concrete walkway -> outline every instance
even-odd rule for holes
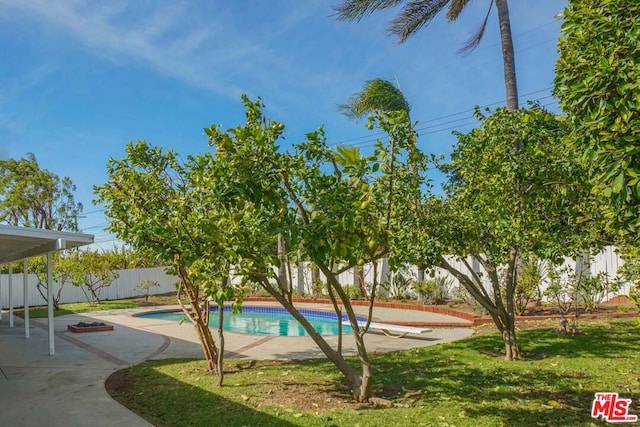
[[[7,314],[0,323],[0,425],[64,427],[85,425],[100,426],[149,426],[147,422],[112,399],[104,389],[104,382],[109,375],[119,369],[151,359],[203,357],[193,326],[189,324],[132,316],[150,309],[141,309],[98,312],[82,315],[61,316],[55,319],[56,354],[49,357],[45,319],[32,320],[31,339],[24,338],[24,325],[21,319],[15,318],[15,328],[9,328]],[[280,337],[251,335],[225,332],[226,357],[254,359],[295,359],[324,357],[309,337]],[[438,344],[464,338],[472,334],[472,329],[461,328],[435,329],[421,337],[396,339],[379,334],[366,334],[367,349],[372,352],[384,352]],[[437,314],[413,311],[375,308],[374,317],[379,321],[443,321],[456,319]],[[99,321],[114,325],[114,331],[76,334],[67,331],[67,325],[81,322]],[[353,337],[344,335],[343,354],[356,354]],[[332,309],[324,306],[300,304],[300,308]],[[337,337],[330,337],[326,340],[336,348]],[[246,303],[254,305],[271,305],[264,303]]]

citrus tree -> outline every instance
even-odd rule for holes
[[[102,252],[91,250],[74,250],[64,256],[61,256],[59,260],[61,272],[65,271],[72,284],[80,288],[91,305],[99,305],[101,300],[101,290],[109,286],[120,276],[116,271],[116,261],[111,252]]]
[[[331,360],[350,382],[355,400],[364,402],[371,398],[371,364],[364,340],[369,324],[360,324],[349,297],[337,278],[339,274],[363,263],[373,262],[375,280],[369,300],[373,302],[378,279],[376,260],[384,256],[390,257],[392,266],[401,260],[400,242],[410,234],[415,211],[405,202],[419,200],[423,177],[407,164],[409,159],[413,165],[424,165],[424,159],[415,148],[413,133],[404,112],[389,112],[369,121],[369,127],[378,126],[390,136],[387,142],[379,141],[371,155],[365,155],[353,147],[328,147],[322,129],[307,134],[307,140],[286,151],[281,151],[278,145],[285,126],[263,116],[263,103],[243,97],[246,110],[246,124],[224,131],[215,125],[205,130],[215,151],[216,160],[224,165],[225,181],[221,185],[226,210],[231,214],[225,219],[224,228],[233,231],[236,240],[232,246],[238,272],[248,280],[259,284],[296,318],[325,355]],[[360,363],[360,371],[355,368],[317,332],[296,307],[274,267],[281,263],[277,253],[278,235],[285,239],[286,247],[314,263],[326,277],[329,296],[339,319],[343,310],[352,328]],[[371,303],[368,317],[370,322],[372,307]]]
[[[510,112],[502,108],[487,116],[477,111],[481,126],[465,134],[459,132],[450,163],[441,167],[448,175],[445,198],[434,197],[424,204],[422,237],[423,246],[415,260],[416,264],[426,262],[441,267],[458,279],[461,284],[488,312],[502,336],[505,344],[505,358],[509,360],[522,358],[515,331],[515,299],[518,281],[518,264],[521,257],[534,255],[542,259],[556,260],[591,244],[584,219],[587,215],[589,187],[585,183],[584,173],[577,161],[575,150],[561,139],[566,134],[565,125],[552,114],[539,107]],[[519,153],[514,153],[514,137],[518,139]],[[453,255],[460,263],[453,263],[448,255]]]
[[[555,92],[572,126],[570,140],[577,151],[581,152],[596,194],[600,196],[605,213],[606,224],[618,233],[628,245],[640,247],[640,148],[640,3],[634,0],[572,0],[564,13],[563,35],[559,41],[560,57],[556,65]]]
[[[223,380],[222,361],[224,341],[220,325],[219,331],[219,348],[215,342],[209,328],[210,300],[219,305],[219,317],[223,316],[224,300],[232,300],[234,310],[238,310],[242,300],[241,289],[230,287],[228,281],[231,264],[228,237],[220,219],[227,216],[211,189],[216,188],[216,179],[224,179],[215,166],[213,155],[207,154],[189,158],[184,162],[180,161],[178,154],[140,142],[127,144],[125,157],[119,160],[110,159],[107,168],[109,180],[106,184],[95,188],[99,201],[105,204],[105,213],[110,219],[108,229],[136,250],[149,254],[169,266],[169,271],[178,276],[177,299],[183,310],[193,324],[199,338],[209,370],[218,374],[218,384]],[[189,305],[182,303],[185,297]]]

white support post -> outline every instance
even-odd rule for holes
[[[28,263],[27,259],[23,259],[23,291],[24,313],[24,320],[25,334],[25,338],[30,338],[29,312],[28,291]]]
[[[13,274],[12,263],[10,263],[9,266],[8,284],[9,314],[9,327],[12,328],[14,327],[13,304]]]
[[[54,355],[55,353],[54,317],[53,308],[53,291],[52,268],[52,252],[47,252],[47,291],[48,313],[48,331],[49,351],[49,355]]]
[[[0,322],[2,319],[2,310],[3,306],[2,301],[2,290],[1,292],[2,285],[2,281],[0,276]]]

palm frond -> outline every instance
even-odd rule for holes
[[[340,104],[337,109],[351,119],[359,119],[366,115],[375,111],[405,111],[409,114],[410,106],[401,90],[388,80],[380,78],[366,81],[362,90],[352,95],[345,104]]]
[[[447,12],[446,16],[449,21],[452,22],[457,20],[461,13],[470,1],[471,0],[451,0]]]
[[[358,21],[376,11],[394,7],[401,3],[404,0],[342,0],[341,2],[333,7],[337,14],[337,19],[347,21]]]
[[[491,12],[494,4],[494,0],[492,0],[483,21],[476,31],[472,35],[458,51],[459,54],[468,54],[472,52],[479,44],[483,37],[488,21]]]
[[[399,37],[399,43],[403,43],[409,37],[414,34],[424,26],[428,24],[451,0],[418,0],[410,2],[403,7],[401,11],[388,25],[387,32]]]
[[[343,166],[356,166],[359,162],[361,158],[360,150],[358,147],[346,145],[338,145],[336,148],[336,152],[335,157],[337,162]]]

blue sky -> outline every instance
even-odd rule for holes
[[[101,229],[107,224],[99,206],[93,206],[93,186],[105,183],[107,159],[123,157],[125,143],[139,139],[186,154],[207,151],[207,140],[202,129],[215,123],[229,129],[245,120],[239,95],[261,96],[267,107],[266,114],[287,125],[284,145],[301,141],[306,133],[324,124],[330,144],[349,143],[367,147],[375,137],[364,126],[341,115],[335,107],[361,88],[365,81],[379,76],[398,82],[412,106],[412,119],[418,122],[421,149],[431,153],[448,154],[454,141],[451,130],[469,131],[474,125],[470,110],[476,105],[502,105],[505,99],[497,17],[494,10],[483,42],[471,55],[457,55],[457,50],[481,22],[489,0],[472,1],[457,23],[448,23],[442,15],[402,45],[386,34],[386,24],[394,12],[377,13],[355,24],[334,20],[331,0],[216,1],[86,0],[0,0],[0,158],[21,158],[27,151],[35,154],[41,167],[71,178],[77,187],[76,199],[84,203],[86,214],[79,225],[106,247],[114,239]],[[566,6],[566,1],[522,0],[509,2],[521,101],[538,99],[553,110],[557,105],[550,94],[561,22],[554,17]]]

